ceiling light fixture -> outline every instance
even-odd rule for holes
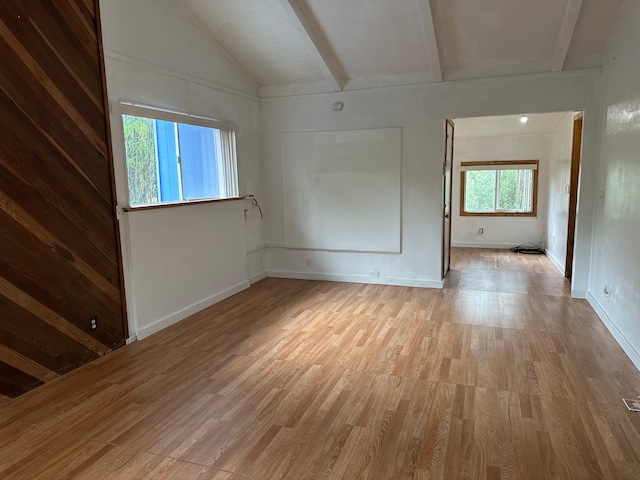
[[[528,119],[527,115],[525,114],[523,114],[520,119],[520,122],[524,124],[527,123]]]

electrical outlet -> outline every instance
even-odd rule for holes
[[[312,265],[311,259],[307,258],[306,261],[306,267],[311,267]]]
[[[262,257],[260,260],[260,268],[263,269],[264,269],[264,260]]]
[[[555,245],[556,237],[554,234],[552,237],[552,245]]]
[[[484,234],[484,230],[481,226],[479,229],[478,227],[478,233],[479,235],[483,235]]]
[[[610,289],[609,285],[605,285],[603,291],[603,293],[607,302],[611,301],[610,300]]]
[[[380,272],[378,271],[370,271],[369,275],[370,277],[374,277],[379,278],[380,276]]]
[[[97,318],[98,317],[94,316],[89,319],[89,327],[90,331],[94,331],[97,330],[98,327]]]

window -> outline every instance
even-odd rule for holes
[[[127,175],[130,206],[136,206],[187,202],[197,200],[231,198],[238,196],[235,126],[210,119],[123,104],[121,106],[126,157]]]
[[[461,199],[460,216],[536,216],[537,206],[538,160],[520,161],[463,162],[461,162]]]

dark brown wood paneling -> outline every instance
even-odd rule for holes
[[[31,389],[41,385],[43,382],[37,378],[25,373],[22,371],[10,365],[0,361],[0,390],[5,396],[14,397],[20,395]]]
[[[3,0],[0,4],[0,204],[0,397],[13,397],[90,361],[124,343],[126,327],[118,233],[116,224],[113,179],[97,2],[86,0]],[[98,330],[90,332],[89,319],[95,315],[98,320]]]

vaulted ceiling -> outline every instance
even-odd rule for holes
[[[295,89],[307,91],[337,91],[378,86],[436,82],[600,67],[602,54],[625,0],[204,0],[174,0],[206,36],[228,56],[263,93]]]

